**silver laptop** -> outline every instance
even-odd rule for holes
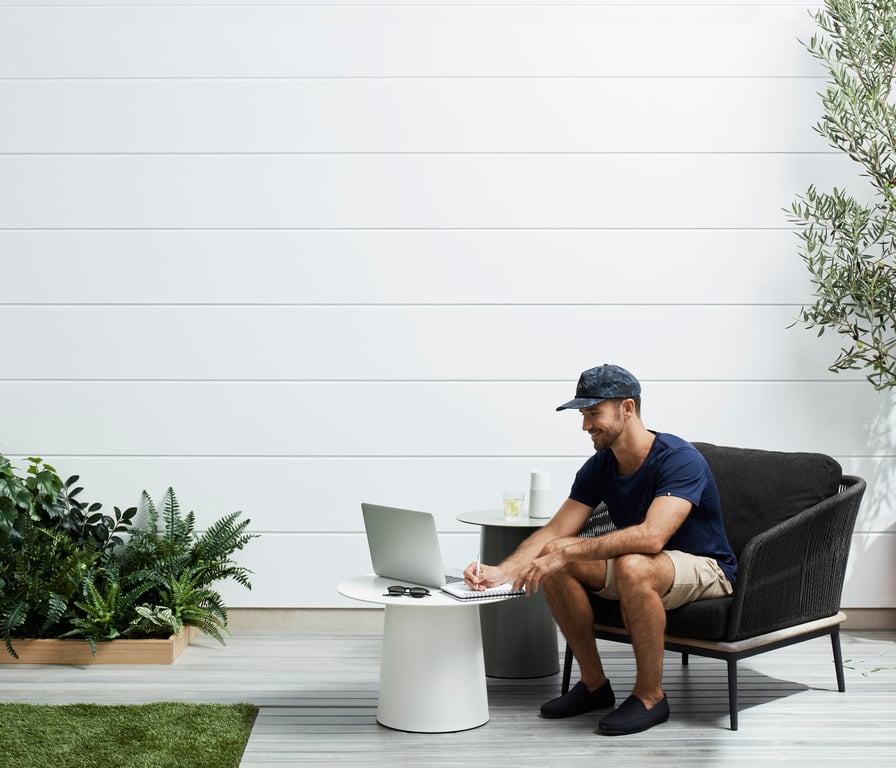
[[[370,555],[374,571],[379,576],[405,582],[437,588],[463,580],[461,569],[444,570],[434,518],[428,513],[367,503],[361,504]]]

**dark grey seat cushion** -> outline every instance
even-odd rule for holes
[[[694,639],[711,640],[722,640],[726,634],[729,609],[732,601],[730,597],[699,601],[666,612],[667,620],[666,634]],[[614,600],[606,600],[594,594],[589,594],[589,599],[592,605],[595,623],[624,628],[619,602]]]

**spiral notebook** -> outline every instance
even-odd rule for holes
[[[458,599],[467,600],[487,599],[497,597],[516,597],[525,595],[525,589],[514,590],[510,582],[480,591],[471,589],[466,583],[448,584],[441,586],[441,590]]]

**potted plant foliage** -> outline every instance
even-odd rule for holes
[[[815,303],[802,309],[799,321],[821,334],[829,328],[842,336],[843,347],[830,370],[864,370],[867,378],[879,391],[896,385],[896,179],[896,110],[893,103],[893,88],[896,75],[896,0],[827,0],[814,17],[823,35],[815,35],[804,46],[824,67],[828,75],[827,87],[821,95],[824,113],[814,130],[859,165],[866,183],[862,201],[842,189],[821,191],[812,186],[794,202],[790,214],[801,242],[800,253],[809,270],[814,287]]]
[[[173,489],[169,488],[158,508],[144,490],[142,498],[146,513],[144,524],[137,524],[137,507],[104,514],[100,504],[81,502],[77,475],[63,482],[54,468],[38,458],[29,458],[25,474],[18,473],[6,457],[0,455],[0,629],[7,651],[17,659],[16,640],[27,638],[84,638],[95,655],[99,643],[115,639],[167,637],[180,634],[184,627],[194,627],[223,643],[227,627],[227,611],[214,585],[229,578],[251,590],[248,570],[234,562],[233,555],[255,536],[246,532],[249,519],[240,520],[240,511],[225,515],[200,533],[196,529],[194,512],[183,514]]]

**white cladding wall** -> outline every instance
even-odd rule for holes
[[[171,484],[202,524],[240,508],[258,534],[242,558],[255,572],[253,592],[225,585],[224,598],[232,607],[322,607],[351,605],[334,593],[338,579],[369,569],[358,504],[364,499],[434,511],[448,562],[466,564],[477,552],[478,532],[454,520],[461,511],[494,507],[503,487],[525,485],[530,469],[549,470],[558,503],[590,447],[575,413],[556,413],[584,368],[612,360],[641,377],[647,426],[699,440],[744,446],[828,452],[870,484],[856,531],[844,604],[849,607],[896,606],[896,514],[889,500],[895,472],[891,401],[857,376],[828,374],[838,341],[790,325],[811,290],[784,210],[807,185],[853,187],[858,171],[813,134],[824,79],[799,42],[815,30],[804,3],[476,3],[352,2],[271,4],[0,2],[0,326],[7,332],[0,384],[3,403],[0,451],[14,459],[40,454],[65,474],[79,473],[90,497],[119,507],[136,503],[143,488],[157,498]]]

